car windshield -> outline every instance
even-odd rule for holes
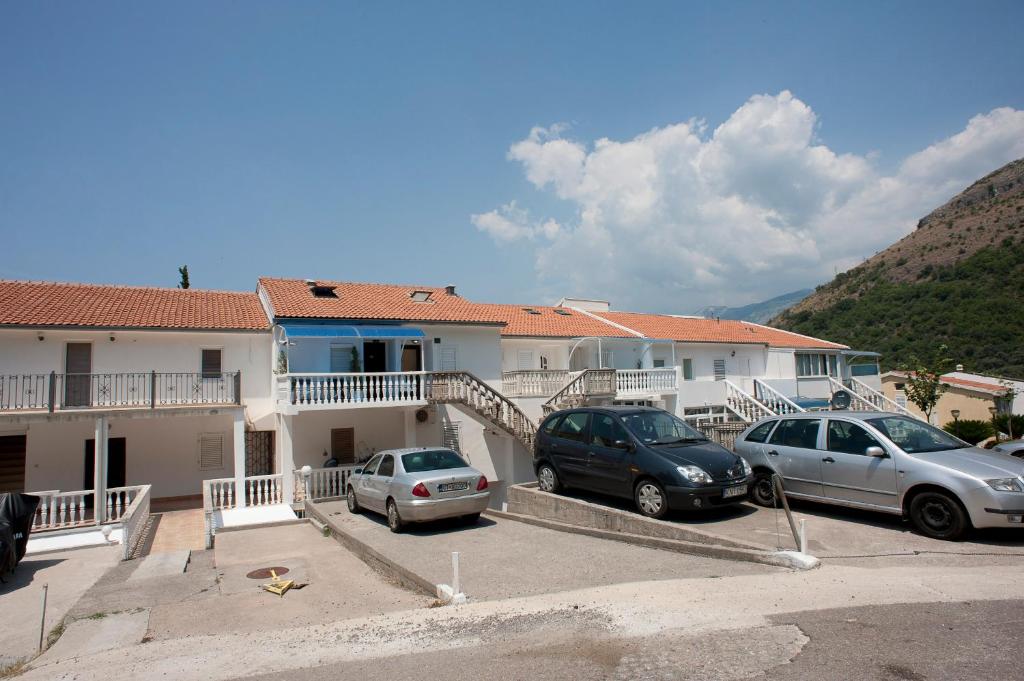
[[[649,411],[623,415],[622,420],[631,433],[646,444],[666,444],[690,441],[702,441],[707,439],[696,429],[674,416],[666,412]]]
[[[916,419],[903,416],[888,416],[876,418],[865,419],[865,422],[874,427],[906,453],[920,453],[953,450],[971,446],[969,444],[956,438],[941,430]]]
[[[449,450],[428,450],[430,451],[415,452],[402,455],[402,461],[405,472],[412,473],[467,467],[467,463],[458,455],[454,452]]]

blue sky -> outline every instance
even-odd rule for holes
[[[378,3],[1,3],[0,15],[0,277],[174,286],[177,265],[188,263],[194,287],[252,290],[258,274],[459,286],[471,298],[504,302],[547,302],[564,294],[607,296],[617,306],[684,313],[708,303],[743,304],[816,282],[883,247],[963,184],[1019,154],[1020,110],[1024,108],[1024,3]],[[581,161],[556,157],[553,141],[588,160],[604,138],[627,145],[620,176],[586,174],[588,188],[548,171]],[[654,129],[686,131],[709,148],[689,154],[678,138],[661,146],[637,137]],[[886,180],[917,197],[865,207]],[[656,157],[654,185],[634,186],[646,166],[630,150]],[[663,181],[674,162],[704,165],[700,174]],[[723,260],[738,238],[764,257]],[[733,147],[711,142],[725,122],[734,122]],[[835,225],[866,234],[858,243],[835,237]],[[745,143],[768,125],[784,132]],[[485,228],[488,213],[515,227]],[[823,148],[835,157],[824,171],[816,164]],[[693,194],[693,183],[714,184],[713,191]],[[738,228],[722,243],[707,236]]]

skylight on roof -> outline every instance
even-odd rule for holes
[[[539,315],[542,313],[541,312],[533,308],[525,307],[521,309],[529,314],[535,315]]]
[[[571,316],[571,312],[567,310],[559,308],[557,308],[553,310],[557,314],[564,316]]]
[[[431,299],[432,292],[428,291],[416,290],[411,293],[410,297],[413,302],[425,303],[426,302],[433,302],[429,299]]]
[[[333,286],[314,285],[310,287],[313,296],[319,298],[336,298],[338,297],[335,291],[335,287]]]

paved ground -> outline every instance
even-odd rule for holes
[[[45,630],[48,635],[81,596],[109,569],[116,565],[121,556],[121,546],[109,546],[73,550],[26,556],[20,563],[13,575],[6,577],[7,582],[0,585],[0,668],[20,659],[36,655],[38,644],[42,584],[48,584],[47,610]]]
[[[798,523],[800,518],[806,521],[810,553],[820,558],[831,559],[856,559],[890,556],[911,556],[930,553],[954,556],[1018,556],[1024,565],[1024,529],[996,529],[976,530],[964,542],[949,542],[934,540],[913,532],[910,525],[898,517],[810,502],[790,501],[791,508]],[[711,510],[705,513],[673,514],[667,522],[687,523],[706,531],[734,539],[757,543],[768,548],[794,548],[794,542],[784,511],[758,507],[748,502],[727,508]],[[575,491],[570,496],[634,512],[630,501]]]
[[[145,552],[150,553],[157,553],[181,550],[205,550],[204,512],[201,508],[161,512],[152,516],[153,524],[152,535]]]
[[[685,577],[717,577],[729,575],[776,573],[783,569],[763,565],[699,557],[551,530],[504,519],[481,518],[478,524],[470,527],[449,521],[413,527],[400,534],[391,533],[382,516],[369,513],[354,515],[349,513],[344,501],[317,504],[318,508],[338,530],[360,540],[390,559],[435,584],[452,582],[451,551],[460,551],[460,568],[463,591],[474,600],[508,598],[631,581],[655,580]]]
[[[100,651],[32,669],[23,678],[50,681],[108,679],[112,668],[125,678],[174,678],[178,681],[211,681],[269,675],[273,678],[504,678],[690,678],[713,679],[788,678],[789,661],[799,674],[801,650],[820,657],[809,661],[805,678],[825,679],[868,678],[1020,678],[1019,651],[1019,604],[1002,607],[981,601],[1024,600],[1024,587],[1018,567],[967,568],[929,567],[865,569],[847,566],[826,566],[819,570],[619,584],[508,600],[479,602],[460,607],[426,608],[292,628],[157,640],[116,650]],[[960,638],[941,631],[941,626],[956,626],[961,608],[980,608],[964,618]],[[982,674],[965,676],[956,672],[987,655]],[[865,608],[864,627],[850,627],[848,608]],[[104,627],[104,620],[83,620],[83,626]],[[959,668],[946,669],[956,655],[963,656]],[[929,610],[933,603],[953,604],[942,610]],[[839,615],[820,615],[821,610],[842,609]],[[80,631],[79,640],[99,639]],[[833,664],[828,652],[834,648],[837,656]],[[811,648],[818,636],[822,650]],[[869,674],[893,672],[889,677]]]

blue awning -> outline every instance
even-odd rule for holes
[[[425,338],[423,330],[413,327],[354,325],[323,325],[301,324],[281,324],[288,338],[374,338],[378,339],[391,338]]]

